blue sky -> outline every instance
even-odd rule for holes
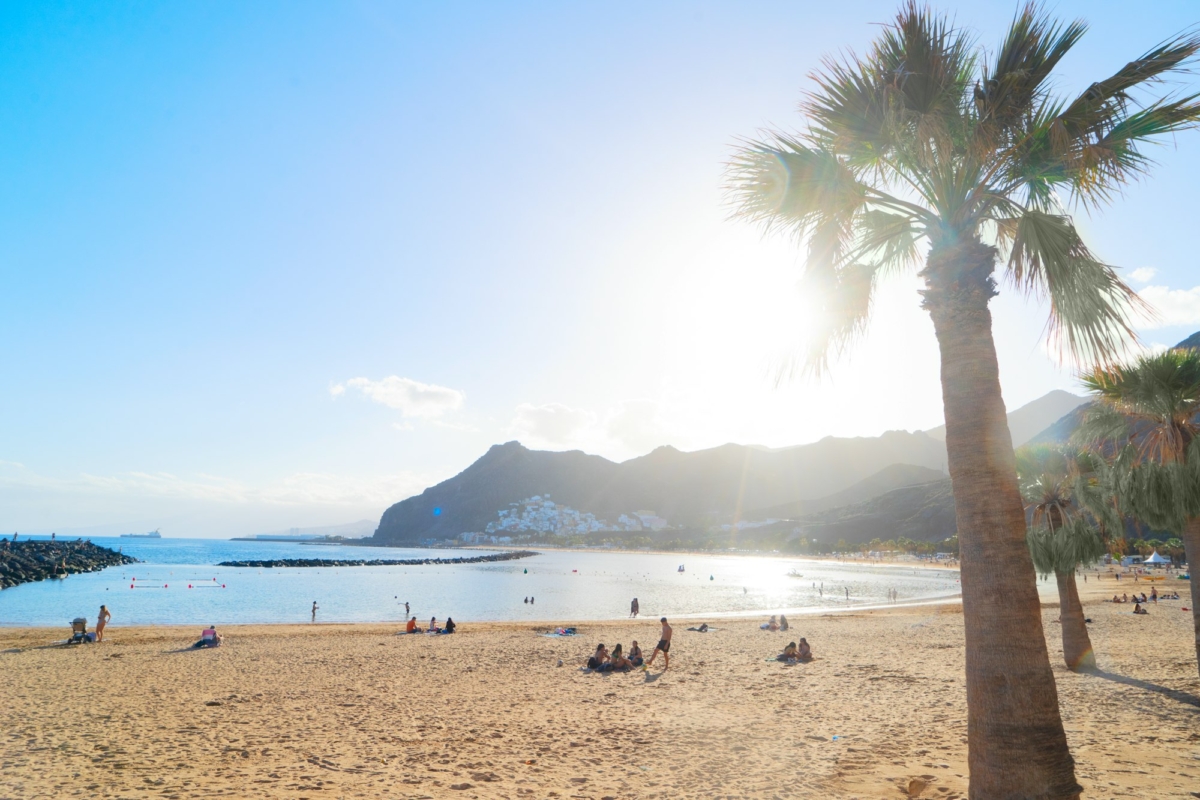
[[[388,504],[462,469],[493,443],[518,438],[534,447],[582,448],[623,459],[668,442],[688,450],[733,441],[781,445],[941,424],[936,348],[911,283],[900,282],[879,302],[876,324],[853,356],[824,381],[774,387],[770,374],[796,333],[798,254],[791,245],[724,218],[721,170],[735,140],[766,126],[799,127],[796,102],[823,53],[863,48],[896,7],[887,3],[441,4],[261,3],[8,5],[0,9],[0,175],[0,364],[0,530],[163,530],[165,534],[223,536],[376,517]],[[1143,330],[1146,342],[1170,344],[1200,327],[1193,235],[1200,137],[1191,132],[1155,152],[1161,167],[1083,227],[1099,255],[1140,275],[1133,285],[1162,302],[1166,324]],[[1200,18],[1191,3],[1140,4],[1061,2],[1058,16],[1087,18],[1093,29],[1062,66],[1059,86],[1073,93]],[[1075,382],[1038,344],[1045,311],[1006,292],[994,305],[1006,400],[1013,407]],[[995,44],[1013,5],[957,5],[958,22]]]

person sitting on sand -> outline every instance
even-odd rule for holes
[[[634,667],[640,667],[644,662],[643,655],[637,640],[632,640],[628,656],[631,663]]]
[[[1142,603],[1146,603],[1147,601],[1147,595],[1143,592],[1141,595],[1140,602]]]
[[[216,632],[214,624],[202,631],[201,639],[194,644],[192,648],[220,647],[223,637]]]
[[[799,642],[797,649],[797,660],[803,662],[811,661],[813,657],[810,645],[807,643],[806,639],[802,637]]]
[[[593,656],[589,657],[587,664],[587,669],[597,670],[601,670],[609,659],[609,655],[604,643],[599,643]]]
[[[608,667],[609,671],[627,671],[633,668],[632,661],[623,654],[622,644],[617,644],[614,649]]]
[[[1123,593],[1121,602],[1124,603],[1128,603],[1129,601],[1128,595],[1127,593]]]
[[[776,661],[787,662],[793,662],[798,660],[798,652],[796,642],[789,642],[782,653],[776,657]]]
[[[443,633],[447,634],[451,634],[455,632],[456,626],[451,617],[447,617]]]
[[[421,633],[420,629],[417,627],[417,623],[415,615],[411,617],[411,618],[406,625],[405,633]]]
[[[779,630],[779,625],[775,615],[772,615],[767,623],[760,626],[760,630],[766,630],[774,632]]]
[[[1139,615],[1143,615],[1148,614],[1148,611],[1142,607],[1140,603],[1135,603],[1135,607],[1132,613]]]
[[[789,628],[789,624],[787,620],[785,615],[781,614],[779,621],[779,627],[780,631],[787,631]]]
[[[431,617],[431,621],[428,628],[426,632],[429,633],[440,633],[441,629],[437,627],[436,622],[436,617]]]
[[[1116,595],[1114,595],[1111,602],[1117,604],[1121,603],[1122,602],[1120,598]]]

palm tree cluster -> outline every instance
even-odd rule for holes
[[[1105,555],[1106,548],[1093,507],[1104,509],[1102,482],[1095,475],[1098,466],[1089,454],[1050,444],[1039,444],[1022,447],[1016,452],[1018,477],[1028,516],[1027,542],[1035,568],[1041,575],[1055,575],[1060,599],[1060,623],[1064,656],[1068,668],[1075,670],[1094,669],[1096,663],[1075,581],[1077,567],[1094,563]]]
[[[1107,369],[1098,368],[1083,378],[1083,383],[1098,401],[1087,410],[1073,438],[1108,459],[1110,466],[1106,490],[1111,500],[1104,504],[1157,530],[1175,534],[1164,544],[1174,559],[1181,548],[1189,566],[1200,563],[1200,444],[1195,443],[1200,436],[1200,350],[1178,348],[1139,357],[1130,363]],[[1194,579],[1191,584],[1195,647],[1200,662],[1200,587]],[[1149,553],[1150,543],[1136,541],[1121,547]]]
[[[909,1],[864,55],[825,60],[801,106],[807,125],[799,132],[773,132],[739,147],[728,168],[734,214],[803,239],[808,251],[801,285],[817,310],[813,338],[799,371],[822,371],[865,330],[875,291],[889,275],[913,270],[923,281],[922,306],[931,316],[940,353],[948,467],[955,499],[966,637],[968,752],[972,797],[1075,798],[1080,792],[1063,728],[1037,598],[1034,564],[1025,540],[1025,508],[1001,393],[989,305],[997,290],[996,271],[1015,290],[1050,299],[1049,335],[1062,350],[1087,362],[1111,363],[1132,333],[1130,319],[1138,298],[1083,241],[1066,207],[1069,202],[1096,208],[1151,166],[1143,145],[1196,124],[1200,111],[1197,97],[1154,93],[1161,80],[1188,68],[1200,50],[1200,38],[1186,34],[1166,41],[1072,96],[1054,93],[1050,76],[1087,29],[1083,22],[1057,23],[1033,3],[1020,9],[996,49],[987,52],[948,18]]]

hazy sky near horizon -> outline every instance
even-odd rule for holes
[[[942,424],[937,351],[911,279],[882,291],[869,335],[824,381],[774,385],[772,375],[802,326],[796,283],[802,261],[793,244],[725,218],[721,172],[736,140],[766,127],[799,128],[796,104],[822,54],[865,47],[897,3],[408,4],[358,1],[341,3],[8,4],[0,12],[5,47],[0,50],[0,276],[4,390],[0,395],[0,530],[163,530],[165,535],[225,536],[376,517],[388,505],[464,468],[492,444],[517,438],[531,447],[584,449],[621,460],[665,444],[691,450],[731,441],[779,446]],[[1200,136],[1192,131],[1153,152],[1161,165],[1103,213],[1080,219],[1090,244],[1161,308],[1163,320],[1141,331],[1147,344],[1171,344],[1200,327],[1194,229]],[[1061,90],[1072,95],[1163,39],[1200,21],[1200,8],[1188,3],[1058,2],[1056,16],[1086,18],[1092,29],[1058,71]],[[1010,410],[1056,388],[1078,391],[1070,370],[1056,365],[1040,342],[1046,310],[1006,289],[993,305],[1005,398]],[[957,21],[994,47],[1016,4],[955,5]]]

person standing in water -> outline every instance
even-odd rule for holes
[[[111,618],[111,614],[107,609],[106,605],[101,605],[99,611],[95,630],[96,642],[103,642],[103,633],[106,625]]]
[[[312,622],[316,622],[315,621],[316,614],[318,610],[318,606],[317,601],[313,601],[311,612],[312,616]]]
[[[662,652],[664,657],[664,672],[669,668],[669,652],[673,630],[669,624],[666,617],[662,617],[660,620],[662,626],[661,637],[651,657],[645,666],[647,668],[652,665],[659,652]]]
[[[636,597],[631,601],[631,612],[630,617],[635,619],[638,615],[639,611],[639,603]]]

